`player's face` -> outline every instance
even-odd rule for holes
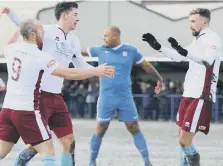
[[[206,25],[206,21],[198,14],[193,14],[195,15],[191,15],[189,18],[189,25],[192,32],[193,37],[194,36],[198,36],[204,25],[205,23]]]
[[[115,47],[116,45],[116,38],[113,34],[112,36],[112,32],[108,29],[106,31],[105,29],[104,36],[104,41],[106,46],[109,47]]]
[[[66,23],[69,30],[73,30],[75,29],[77,24],[79,20],[78,15],[77,8],[71,8],[73,9],[67,12],[66,13],[64,17]]]

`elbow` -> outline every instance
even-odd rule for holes
[[[211,67],[214,63],[216,61],[212,60],[203,60],[201,63],[207,68]]]

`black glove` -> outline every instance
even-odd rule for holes
[[[171,45],[172,48],[176,50],[179,54],[186,57],[188,53],[188,51],[180,46],[178,42],[176,41],[177,40],[171,37],[170,38],[169,36],[168,41]]]
[[[160,50],[161,48],[160,42],[159,44],[155,37],[151,34],[149,33],[145,33],[147,34],[143,34],[142,39],[144,41],[148,42],[151,47],[156,50]]]

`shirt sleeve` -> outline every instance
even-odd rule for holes
[[[180,62],[186,60],[187,58],[181,55],[176,51],[172,49],[170,49],[164,46],[162,46],[159,52],[163,53],[163,55],[173,60],[173,61]]]
[[[89,47],[91,48],[87,48],[87,52],[90,57],[98,57],[99,49],[99,47]]]
[[[92,66],[85,61],[81,53],[81,47],[79,39],[77,38],[75,42],[75,47],[76,51],[75,58],[73,55],[72,60],[73,65],[77,68],[90,68],[94,67]]]
[[[22,21],[22,19],[21,19],[12,11],[11,10],[8,14],[8,17],[18,26]]]
[[[135,58],[136,64],[140,64],[141,63],[145,60],[144,56],[140,53],[138,49],[136,49]]]
[[[207,38],[206,38],[205,44],[201,44],[201,48],[195,47],[187,49],[188,51],[188,53],[187,58],[191,59],[191,60],[200,64],[202,64],[208,67],[208,66],[212,65],[214,61],[222,50],[222,41],[218,38],[215,36],[211,36]]]
[[[55,59],[47,53],[43,53],[46,54],[42,56],[41,59],[40,64],[41,62],[40,66],[41,64],[41,69],[50,74],[56,69],[59,65]]]

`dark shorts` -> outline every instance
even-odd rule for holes
[[[197,99],[191,98],[182,97],[178,111],[177,115],[177,119],[176,124],[179,126],[185,131],[189,132],[194,133],[198,131],[208,134],[209,131],[212,114],[212,102],[206,101],[201,99]]]
[[[45,141],[51,139],[50,131],[46,121],[41,114],[40,111],[29,111],[15,110],[3,108],[1,112],[0,113],[0,139],[4,141],[9,142],[17,143],[20,137],[20,135],[25,144],[30,144],[32,145],[40,143]]]
[[[66,105],[61,94],[56,94],[50,93],[43,91],[41,91],[40,102],[40,110],[47,122],[51,130],[53,130],[56,136],[59,138],[73,133],[72,122],[71,118]]]

